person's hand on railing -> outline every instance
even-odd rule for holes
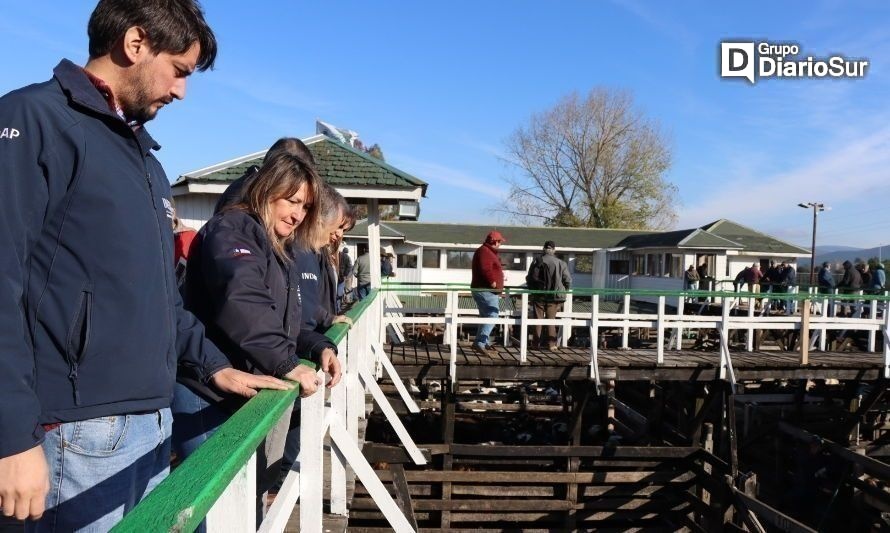
[[[327,384],[327,388],[330,388],[338,384],[342,375],[342,371],[340,362],[335,352],[331,348],[327,348],[322,352],[321,359],[321,369],[332,377]]]
[[[235,394],[249,398],[255,396],[260,389],[289,390],[294,386],[271,376],[250,374],[230,367],[224,368],[213,374],[210,380],[213,386],[222,392]]]
[[[318,390],[319,384],[319,379],[316,370],[309,366],[300,364],[284,376],[286,378],[300,384],[300,397],[306,397],[310,396]]]
[[[353,320],[349,317],[345,315],[336,315],[332,320],[332,324],[340,323],[344,323],[351,327],[353,324]]]
[[[45,508],[45,499],[50,487],[48,468],[42,447],[38,445],[23,452],[8,457],[0,458],[0,504],[3,516],[14,517],[19,520],[32,519],[37,520],[43,515]]]

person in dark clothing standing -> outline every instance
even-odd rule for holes
[[[183,308],[174,275],[170,182],[152,152],[160,148],[144,126],[166,105],[185,96],[186,80],[193,71],[210,69],[216,59],[216,40],[194,0],[101,0],[88,21],[89,59],[84,68],[62,59],[49,81],[19,89],[0,98],[0,142],[0,196],[5,202],[0,214],[0,340],[0,506],[6,516],[41,521],[27,523],[27,529],[108,531],[168,474],[172,423],[170,408],[176,362],[190,367],[198,380],[217,391],[252,396],[257,388],[288,388],[282,381],[237,371],[205,336],[203,326]]]
[[[340,365],[333,345],[323,334],[300,330],[302,308],[289,248],[298,225],[315,223],[316,211],[312,205],[317,193],[318,178],[313,169],[298,157],[283,152],[265,163],[255,178],[248,183],[239,202],[211,218],[199,233],[190,255],[184,292],[185,304],[205,325],[209,336],[221,348],[234,366],[249,372],[291,379],[300,383],[302,396],[312,395],[319,385],[314,369],[300,364],[302,359],[310,359],[331,375],[330,388],[340,380]],[[182,457],[186,457],[211,436],[232,411],[241,405],[236,399],[215,394],[201,383],[187,366],[179,365],[174,402],[174,441]],[[277,480],[290,415],[288,410],[260,447],[257,460],[257,491],[260,496]]]
[[[831,269],[831,264],[828,262],[824,262],[818,273],[818,277],[819,293],[830,293],[835,287],[835,281]]]
[[[527,281],[529,288],[546,291],[554,291],[548,294],[532,294],[532,304],[536,319],[555,319],[558,313],[562,310],[566,297],[566,291],[570,290],[572,279],[565,262],[555,256],[555,241],[545,241],[542,256],[537,257],[530,267]],[[545,328],[540,325],[533,326],[533,345],[553,351],[557,350],[557,328],[555,324],[549,324]],[[547,332],[542,336],[542,330]]]
[[[862,280],[861,275],[858,269],[854,267],[852,262],[848,260],[843,263],[844,272],[842,278],[837,285],[840,294],[852,294],[858,292],[862,287]],[[850,304],[842,303],[840,314],[850,316],[853,312],[855,305],[849,300],[845,300]]]
[[[498,251],[502,243],[507,241],[499,231],[494,230],[488,233],[483,244],[475,251],[472,261],[472,271],[471,288],[475,289],[472,294],[481,318],[493,318],[499,316],[499,295],[503,288],[505,279],[502,266],[498,256]],[[481,324],[473,344],[474,350],[479,353],[484,353],[490,349],[490,336],[495,324]]]

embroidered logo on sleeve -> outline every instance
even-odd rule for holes
[[[249,249],[239,248],[234,248],[232,251],[232,256],[234,257],[238,257],[252,255],[252,253]]]
[[[174,218],[174,209],[171,201],[165,197],[162,197],[162,199],[165,209],[167,217],[171,220],[175,219]]]
[[[14,139],[20,137],[20,131],[14,128],[6,127],[1,129],[0,130],[0,139]]]

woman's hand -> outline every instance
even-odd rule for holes
[[[306,397],[310,396],[317,391],[319,384],[319,378],[315,370],[305,365],[299,365],[284,376],[284,378],[300,383],[300,397]]]
[[[332,324],[341,323],[345,323],[349,325],[350,327],[354,324],[352,319],[349,317],[345,315],[338,315],[333,318],[332,323]]]
[[[230,367],[224,368],[213,374],[210,379],[213,386],[223,392],[236,394],[249,398],[255,396],[260,389],[289,390],[293,388],[291,385],[271,376],[250,374]]]
[[[328,389],[334,386],[340,381],[342,374],[341,364],[335,352],[331,348],[326,348],[321,355],[321,369],[328,374],[332,377],[327,384]]]

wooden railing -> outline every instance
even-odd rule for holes
[[[371,393],[401,439],[409,455],[418,465],[426,462],[376,383],[376,377],[384,373],[399,386],[409,411],[418,411],[380,345],[382,306],[376,290],[346,313],[355,321],[351,328],[343,324],[332,326],[326,334],[337,346],[344,373],[341,383],[331,389],[328,399],[322,391],[301,400],[301,446],[296,469],[290,472],[262,523],[260,531],[269,532],[283,531],[298,500],[300,504],[300,531],[322,532],[324,471],[330,469],[330,513],[347,515],[346,465],[350,465],[396,532],[413,531],[407,520],[362,455],[359,445],[359,420],[365,417],[365,393]],[[112,530],[117,532],[192,531],[205,517],[208,531],[256,532],[255,451],[288,406],[298,398],[299,389],[288,391],[262,391],[237,412],[203,445],[177,468]],[[326,465],[324,447],[325,436],[331,437],[332,449]]]
[[[747,330],[746,351],[754,351],[754,332],[761,330],[797,330],[801,333],[800,351],[802,364],[806,364],[810,350],[826,350],[827,331],[866,332],[868,352],[876,352],[876,332],[882,332],[884,361],[882,375],[890,378],[890,315],[887,311],[888,293],[821,294],[812,288],[804,292],[768,293],[693,291],[667,291],[624,289],[578,289],[560,292],[566,298],[563,310],[555,319],[532,319],[527,311],[534,295],[551,295],[555,292],[529,290],[521,287],[505,287],[499,317],[481,318],[470,297],[474,290],[465,285],[432,285],[386,284],[383,288],[384,295],[383,318],[385,325],[399,329],[406,324],[444,324],[444,343],[450,346],[449,376],[454,379],[457,373],[458,326],[490,324],[519,328],[520,362],[527,362],[529,327],[555,324],[562,332],[560,339],[562,346],[567,346],[571,328],[587,328],[590,340],[590,376],[599,384],[598,340],[601,329],[616,329],[622,332],[621,348],[628,349],[631,328],[650,328],[656,331],[656,364],[663,364],[665,349],[680,349],[684,329],[710,329],[718,331],[720,356],[719,377],[735,384],[729,340],[732,330]],[[632,300],[655,299],[655,312],[633,312]],[[619,311],[607,312],[601,309],[601,300],[623,301]],[[785,314],[773,314],[768,311],[772,302],[781,302],[786,308]],[[505,344],[509,345],[512,336],[505,334]],[[850,316],[839,316],[842,309]],[[706,314],[717,310],[720,314]]]

